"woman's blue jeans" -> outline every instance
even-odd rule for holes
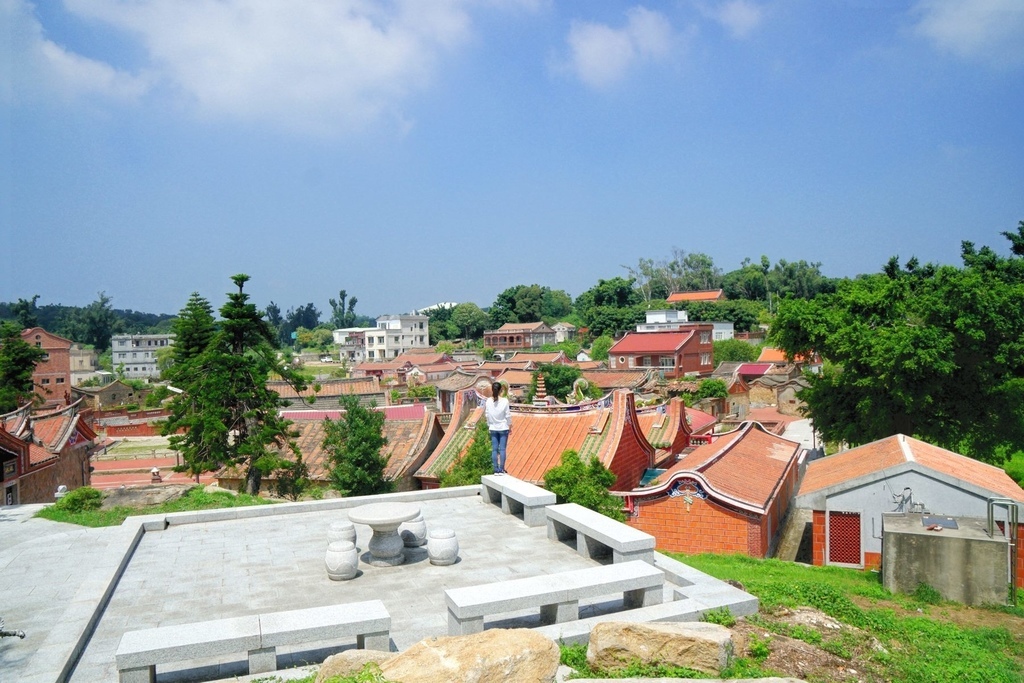
[[[492,460],[493,470],[495,473],[504,472],[505,468],[506,452],[507,441],[509,432],[505,431],[489,431],[492,448]]]

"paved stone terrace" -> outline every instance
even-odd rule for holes
[[[457,490],[393,494],[396,499],[419,503],[429,527],[449,527],[456,531],[460,544],[460,562],[447,568],[430,565],[424,549],[406,549],[408,562],[400,567],[377,568],[361,562],[361,575],[349,582],[330,582],[323,566],[328,524],[348,517],[339,504],[352,505],[356,499],[171,515],[184,523],[141,534],[137,517],[114,529],[85,529],[28,518],[31,506],[0,509],[0,613],[6,617],[8,627],[26,630],[29,638],[0,640],[0,670],[25,683],[64,681],[79,641],[86,645],[69,679],[75,683],[117,681],[114,653],[123,632],[134,629],[380,598],[392,616],[392,649],[403,650],[422,639],[448,632],[443,589],[594,566],[568,546],[547,539],[545,527],[530,527],[482,501],[475,486]],[[158,681],[210,680],[244,673],[244,652],[235,658],[186,662],[159,668]],[[282,666],[320,660],[332,651],[314,645],[294,654],[282,653]],[[486,626],[537,626],[538,615],[521,612]],[[90,640],[82,637],[111,584],[116,586]],[[619,606],[611,600],[584,605],[581,616],[597,615]],[[356,524],[358,546],[365,555],[370,529]],[[207,521],[211,517],[237,515],[261,516]],[[115,581],[123,558],[129,558],[119,581]],[[673,599],[667,583],[665,600]]]

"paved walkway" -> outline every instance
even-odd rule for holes
[[[407,549],[408,563],[398,567],[377,568],[361,562],[361,575],[349,582],[330,582],[323,565],[328,524],[348,517],[343,507],[378,499],[345,499],[273,506],[273,514],[266,508],[248,508],[169,515],[176,523],[162,530],[142,533],[138,517],[117,528],[85,529],[30,518],[37,506],[0,508],[0,536],[5,542],[0,557],[0,607],[9,627],[26,630],[28,638],[0,640],[0,678],[23,683],[99,683],[118,680],[113,656],[122,634],[127,630],[381,598],[392,617],[392,649],[403,650],[422,639],[448,632],[443,589],[594,566],[563,543],[547,540],[545,527],[527,527],[517,518],[502,514],[497,507],[483,503],[473,488],[392,495],[419,504],[429,527],[449,527],[457,531],[461,561],[447,568],[429,564],[424,549]],[[246,672],[244,653],[224,659],[196,660],[160,668],[159,682],[218,679]],[[279,652],[281,667],[320,660],[340,647],[304,652]],[[539,624],[534,610],[487,622],[489,626],[531,627]],[[608,602],[592,601],[583,605],[582,617],[601,614],[615,607]],[[357,546],[365,553],[371,531],[357,524]],[[665,600],[673,600],[673,588],[666,583]],[[72,669],[79,646],[82,654]],[[99,617],[93,633],[89,623]],[[236,519],[232,515],[261,515]],[[223,521],[205,521],[220,515]]]

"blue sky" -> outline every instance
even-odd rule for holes
[[[724,272],[737,268],[745,257],[818,261],[829,276],[874,272],[891,256],[957,264],[961,239],[1007,251],[1000,231],[1013,230],[1024,217],[1024,7],[1022,0],[724,0],[633,3],[535,0],[337,1],[257,0],[0,0],[0,128],[0,301],[41,294],[40,303],[87,304],[105,290],[116,307],[173,314],[195,289],[219,306],[235,272],[253,276],[248,289],[260,307],[273,300],[284,309],[311,301],[325,313],[341,288],[358,297],[357,313],[401,313],[439,301],[472,301],[487,307],[509,285],[538,283],[576,295],[643,257],[666,259],[674,248],[710,254]]]

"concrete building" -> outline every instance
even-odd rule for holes
[[[423,350],[429,348],[429,317],[425,315],[407,314],[403,315],[386,315],[378,317],[376,327],[364,332],[366,361],[381,361],[395,358],[405,352]]]
[[[377,327],[354,327],[332,330],[333,340],[339,352],[340,359],[350,364],[360,363],[366,360],[366,335],[377,330]]]
[[[122,366],[125,379],[157,379],[160,375],[157,352],[173,345],[174,334],[138,334],[136,335],[114,335],[111,340],[112,358],[112,363],[115,370]]]
[[[675,331],[688,329],[695,325],[712,325],[712,341],[720,341],[734,338],[734,326],[732,322],[724,321],[702,321],[698,323],[690,322],[686,311],[668,310],[654,310],[646,312],[646,322],[638,324],[636,328],[637,332]]]

